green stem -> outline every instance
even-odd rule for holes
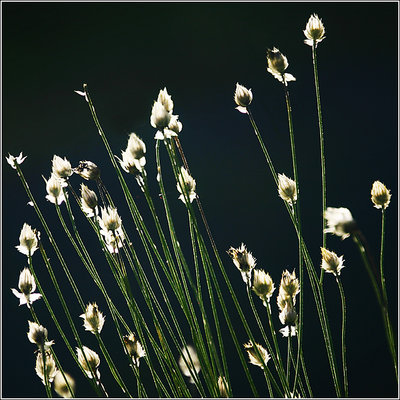
[[[397,358],[396,349],[394,339],[393,331],[390,320],[389,316],[388,305],[388,300],[386,288],[386,284],[384,274],[384,254],[385,232],[385,210],[386,209],[382,208],[381,238],[380,257],[380,279],[381,283],[382,293],[384,312],[384,321],[386,329],[387,338],[392,358],[393,358],[396,379],[398,382]]]
[[[346,325],[346,309],[345,296],[343,286],[339,277],[340,276],[336,276],[336,279],[340,293],[341,298],[342,312],[342,328],[341,337],[342,355],[343,373],[344,389],[344,393],[345,397],[349,397],[348,388],[348,376],[347,372],[346,349],[345,339]]]
[[[314,39],[312,49],[312,53],[314,76],[315,90],[316,96],[318,116],[319,131],[320,141],[321,165],[322,198],[322,247],[326,249],[326,234],[325,230],[326,226],[326,221],[324,217],[326,209],[326,172],[325,161],[324,140],[324,136],[322,118],[322,109],[321,105],[319,84],[317,64],[317,60],[316,43]],[[322,282],[324,271],[322,268],[321,271],[320,282]]]

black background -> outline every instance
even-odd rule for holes
[[[373,181],[382,180],[394,194],[387,215],[385,267],[391,312],[397,338],[397,170],[398,2],[320,3],[23,3],[2,2],[3,165],[2,178],[2,397],[43,397],[46,391],[34,371],[34,346],[26,337],[30,312],[12,294],[9,287],[17,287],[19,274],[27,259],[14,248],[24,221],[43,231],[15,173],[3,158],[23,151],[28,157],[21,167],[62,248],[86,302],[97,301],[106,314],[107,309],[84,268],[61,233],[53,205],[46,201],[43,177],[50,177],[52,155],[66,156],[75,167],[80,160],[90,159],[100,166],[104,182],[113,193],[124,222],[131,224],[116,178],[83,98],[73,92],[87,82],[101,122],[115,154],[126,147],[127,134],[134,131],[147,143],[147,171],[157,200],[153,129],[149,123],[152,102],[166,85],[184,127],[180,137],[220,253],[241,303],[252,321],[241,277],[225,252],[232,244],[235,248],[243,241],[278,286],[283,268],[293,269],[297,263],[296,236],[276,189],[247,117],[235,110],[233,95],[237,81],[254,91],[252,110],[278,171],[292,177],[288,128],[282,85],[266,71],[266,50],[276,45],[289,59],[288,71],[298,79],[290,84],[299,171],[304,234],[316,267],[319,263],[321,213],[319,141],[310,47],[304,44],[303,30],[310,15],[317,12],[326,26],[326,38],[318,47],[320,84],[325,132],[328,206],[349,208],[370,242],[371,249],[378,258],[380,235],[380,212],[371,206],[370,191]],[[328,247],[346,259],[342,279],[347,298],[348,322],[347,338],[350,397],[397,397],[397,389],[380,314],[368,277],[352,240],[328,236]],[[308,280],[305,307],[304,352],[315,397],[329,397],[335,395]],[[67,371],[78,379],[77,396],[94,396],[71,359],[41,300],[34,305]],[[340,362],[340,300],[333,276],[326,276],[325,292],[337,356]],[[168,192],[182,246],[190,257],[185,211],[171,179]],[[239,398],[252,395],[232,347],[230,364],[234,395]],[[103,336],[116,363],[124,361],[108,314]],[[35,268],[56,308],[63,315],[39,255],[34,254]],[[100,368],[105,385],[115,397],[121,396],[103,360]],[[249,365],[261,396],[268,395],[260,368]],[[60,264],[45,242],[66,296],[71,295],[69,285],[60,272]],[[147,218],[146,204],[133,180],[127,177],[139,207]],[[93,334],[80,330],[82,341],[98,352]],[[99,252],[99,269],[107,280],[111,275]],[[71,312],[80,328],[79,307],[71,302]],[[238,319],[237,331],[240,342],[248,341]],[[149,381],[150,374],[144,362],[141,374]],[[82,180],[75,175],[70,179],[76,189]],[[135,389],[134,379],[126,372],[129,385]],[[88,244],[95,246],[94,236],[88,233]],[[170,169],[163,153],[164,170]],[[116,287],[109,290],[118,299]],[[275,298],[271,305],[276,318]],[[161,200],[156,202],[162,214]]]

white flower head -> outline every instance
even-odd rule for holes
[[[178,364],[182,372],[185,376],[189,377],[189,382],[193,384],[195,382],[192,375],[197,375],[201,368],[201,365],[197,355],[196,350],[192,346],[188,345],[182,349],[182,354],[178,360]]]
[[[128,150],[125,151],[121,151],[121,155],[122,159],[120,159],[116,157],[120,163],[121,166],[124,171],[135,176],[139,175],[143,170],[143,167],[146,162],[145,156],[141,158],[142,162],[134,157],[134,155]]]
[[[128,140],[127,149],[133,156],[135,159],[139,160],[141,165],[145,166],[145,158],[146,148],[145,144],[135,133],[131,133]]]
[[[270,277],[269,273],[265,273],[265,271],[260,269],[254,269],[253,278],[253,283],[252,288],[255,293],[259,297],[263,300],[269,302],[270,298],[275,290],[275,287],[271,277]]]
[[[168,127],[168,131],[172,131],[173,133],[172,134],[170,133],[171,136],[176,136],[173,134],[174,132],[177,136],[182,130],[182,124],[178,119],[179,116],[177,115],[171,115],[171,118]]]
[[[315,40],[315,47],[317,47],[317,44],[322,41],[325,37],[324,35],[325,33],[325,29],[321,19],[319,18],[317,14],[312,14],[314,15],[311,15],[307,23],[306,28],[303,32],[307,39],[303,41],[305,42],[304,43],[312,47]]]
[[[70,162],[64,157],[64,159],[56,155],[54,155],[52,161],[52,173],[59,178],[61,178],[66,179],[71,176],[73,172],[72,169]]]
[[[249,362],[254,365],[258,366],[263,369],[264,369],[264,365],[266,365],[270,358],[270,356],[267,351],[264,347],[257,343],[256,342],[256,346],[255,346],[250,342],[245,344],[244,345],[249,357]]]
[[[89,377],[100,379],[100,374],[98,368],[100,364],[100,359],[97,353],[85,346],[82,346],[82,351],[80,348],[76,348],[77,353],[78,361]]]
[[[292,303],[295,304],[295,299],[296,295],[300,292],[300,286],[299,281],[296,277],[295,270],[291,274],[288,270],[284,270],[282,274],[281,282],[280,283],[279,294],[282,298],[287,299],[292,299]]]
[[[20,152],[19,156],[16,157],[9,154],[8,158],[7,156],[6,159],[9,164],[10,164],[13,169],[16,169],[15,163],[19,165],[23,163],[23,162],[27,157],[28,156],[23,156],[23,154],[24,153]]]
[[[126,348],[127,351],[132,360],[136,367],[139,367],[139,363],[140,359],[141,358],[146,356],[146,353],[143,347],[133,333],[129,334],[131,335],[125,335],[123,338]]]
[[[336,253],[321,247],[321,251],[322,259],[321,268],[325,270],[325,271],[329,273],[333,273],[335,276],[339,276],[340,274],[341,269],[344,268],[343,261],[344,263],[343,256],[338,257]]]
[[[61,371],[57,371],[57,372],[54,378],[54,389],[58,395],[64,398],[70,398],[74,397],[75,389],[75,381],[70,374],[66,373],[65,370],[62,374]]]
[[[235,108],[242,113],[247,113],[247,107],[251,104],[253,97],[251,89],[248,89],[238,83],[237,82],[234,97],[235,103],[239,106]]]
[[[46,189],[48,194],[46,195],[46,199],[51,202],[51,203],[60,205],[65,199],[64,194],[62,188],[62,184],[61,179],[56,176],[57,175],[52,174],[50,178],[47,180],[43,177],[46,183]]]
[[[81,192],[81,206],[82,210],[88,217],[92,217],[96,214],[97,216],[98,209],[97,205],[98,201],[96,193],[88,188],[85,184],[82,183],[80,188]]]
[[[103,313],[99,311],[96,303],[89,303],[86,308],[86,312],[79,316],[84,319],[84,326],[86,330],[92,332],[93,334],[100,333],[103,327],[105,320]]]
[[[20,244],[16,247],[18,251],[25,255],[30,256],[38,249],[38,238],[41,235],[37,231],[32,229],[30,225],[24,223],[20,233],[19,240]]]
[[[54,344],[54,340],[50,341],[47,340],[48,334],[48,332],[46,328],[41,325],[40,325],[35,322],[28,321],[29,326],[29,330],[27,334],[28,338],[30,342],[36,344],[40,350],[41,349],[47,350],[51,347],[50,346]]]
[[[291,204],[293,204],[297,201],[297,197],[296,182],[293,180],[289,178],[284,174],[278,174],[278,192],[280,197],[285,201]]]
[[[285,306],[281,311],[279,315],[279,318],[282,324],[288,326],[295,326],[297,321],[298,317],[297,313],[294,307],[290,302],[286,302]]]
[[[246,246],[242,243],[240,247],[236,248],[230,247],[228,253],[232,258],[233,263],[238,269],[241,273],[243,281],[250,286],[251,282],[251,274],[256,264],[256,260],[253,256],[252,253],[247,250]]]
[[[151,125],[152,126],[162,132],[164,128],[167,128],[170,122],[171,117],[171,113],[167,111],[167,110],[164,105],[160,102],[159,101],[155,101],[153,105],[152,110],[150,121]]]
[[[118,214],[117,209],[110,206],[106,207],[108,208],[101,208],[101,218],[99,221],[102,228],[107,231],[114,231],[121,227],[121,218]]]
[[[101,208],[101,217],[102,218],[98,217],[99,224],[101,228],[100,233],[104,236],[106,244],[110,252],[117,253],[119,248],[123,247],[123,241],[125,238],[122,228],[122,222],[121,217],[117,214],[117,209],[110,206],[106,208]]]
[[[100,168],[94,163],[90,161],[80,161],[78,167],[74,168],[74,172],[79,175],[86,180],[93,180],[97,181],[100,177]]]
[[[13,293],[20,301],[19,305],[27,304],[28,309],[32,303],[42,297],[40,293],[33,293],[36,289],[36,284],[33,276],[28,268],[24,268],[21,272],[19,278],[19,282],[18,286],[20,290],[20,292],[13,288],[11,289]]]
[[[327,228],[323,231],[326,233],[330,233],[340,237],[343,240],[348,237],[358,229],[355,221],[349,209],[341,207],[341,208],[328,207],[324,213],[324,217],[327,223]]]
[[[267,52],[267,60],[268,64],[267,71],[271,73],[278,80],[286,85],[290,81],[294,81],[297,79],[292,75],[285,72],[289,64],[286,57],[275,47],[272,50],[268,49]]]
[[[43,356],[42,352],[38,352],[37,354],[35,370],[37,374],[42,380],[44,386],[46,381],[45,374],[50,384],[54,379],[58,371],[56,367],[55,361],[50,351],[45,351],[45,361],[43,360]]]
[[[224,398],[228,398],[229,397],[228,390],[228,384],[225,377],[219,375],[217,383],[218,391],[220,395],[220,397]]]
[[[166,88],[165,88],[161,90],[160,89],[159,94],[157,100],[157,102],[161,103],[164,107],[168,113],[172,113],[174,105],[171,97],[168,93]]]
[[[390,202],[391,196],[390,190],[388,190],[386,186],[381,182],[376,180],[373,184],[371,191],[371,200],[374,204],[374,207],[378,209],[382,208],[385,209],[387,208]]]
[[[184,167],[182,165],[181,170],[181,172],[179,176],[179,180],[177,183],[177,190],[182,194],[178,197],[182,202],[186,203],[186,198],[184,194],[186,194],[189,199],[190,203],[196,198],[196,182]]]

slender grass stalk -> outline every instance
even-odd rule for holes
[[[387,295],[385,278],[384,273],[384,255],[385,233],[385,208],[382,207],[381,232],[380,260],[380,278],[382,293],[382,297],[384,309],[384,322],[386,326],[386,330],[389,347],[393,361],[395,371],[396,379],[398,382],[397,358],[396,349],[394,339],[393,331],[390,320],[389,316],[388,307],[388,299]]]
[[[341,298],[342,312],[342,322],[341,337],[342,357],[344,392],[345,397],[349,397],[348,384],[347,361],[346,354],[346,345],[345,341],[346,325],[346,307],[345,296],[343,286],[339,276],[336,276],[336,282],[337,282]]]
[[[290,363],[291,347],[291,330],[289,326],[287,341],[287,360],[286,373],[286,377],[287,381],[290,381]]]
[[[316,95],[318,118],[320,145],[321,169],[322,198],[322,247],[326,249],[326,234],[325,230],[326,226],[326,221],[324,217],[326,209],[326,173],[325,160],[324,139],[324,135],[322,119],[322,109],[321,105],[319,84],[317,62],[317,50],[316,52],[317,44],[314,39],[312,49],[312,56],[314,76],[315,91]],[[324,271],[325,270],[321,269],[320,282],[322,282]]]
[[[304,275],[302,251],[302,244],[301,242],[302,232],[300,210],[300,195],[299,197],[300,189],[297,165],[297,160],[295,146],[295,142],[291,106],[289,93],[285,79],[283,77],[283,82],[288,119],[289,130],[294,178],[296,183],[296,188],[297,200],[293,207],[294,218],[297,222],[297,227],[299,234],[298,238],[299,244],[298,243],[299,249],[298,248],[299,256],[299,280],[300,284],[299,307],[298,334],[297,332],[298,343],[296,367],[295,370],[294,387],[293,391],[295,392],[300,362],[300,355],[302,351],[303,334],[304,300]]]
[[[341,396],[340,387],[337,375],[337,367],[332,345],[332,339],[327,319],[327,312],[324,299],[324,295],[316,274],[314,266],[302,236],[298,229],[298,224],[287,202],[284,202],[287,210],[297,234],[301,239],[301,245],[303,256],[309,277],[320,322],[323,333],[324,340],[332,376],[337,396]],[[250,121],[264,154],[276,184],[278,187],[278,179],[277,174],[273,165],[272,160],[264,143],[258,128],[248,106],[247,109]]]

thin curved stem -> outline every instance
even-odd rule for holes
[[[343,286],[338,275],[336,279],[340,293],[341,298],[342,312],[342,323],[341,336],[342,358],[343,377],[344,387],[344,393],[345,397],[349,397],[348,388],[348,377],[347,370],[346,347],[345,339],[346,327],[346,307],[345,296]]]

